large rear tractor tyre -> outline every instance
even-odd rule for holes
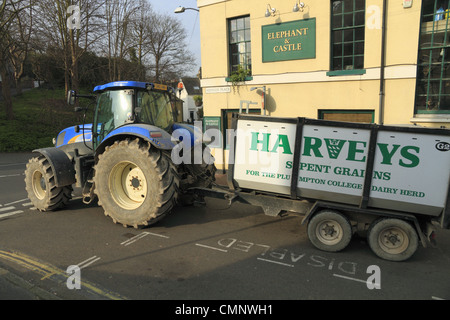
[[[132,227],[137,228],[154,224],[170,213],[176,203],[178,186],[179,182],[173,165],[168,155],[161,151],[150,147],[150,145],[137,139],[133,141],[127,140],[115,142],[112,146],[107,147],[95,166],[94,182],[96,195],[107,216],[111,217],[114,223],[121,224],[125,227]]]
[[[72,197],[72,186],[58,187],[56,186],[54,173],[51,166],[46,158],[42,156],[30,159],[25,172],[25,179],[26,189],[28,196],[35,208],[42,212],[54,211],[62,208],[68,204]]]
[[[352,231],[352,227],[348,219],[343,215],[336,211],[326,210],[318,213],[311,219],[308,225],[308,236],[311,243],[320,250],[328,252],[338,252],[344,250],[349,244],[352,238],[353,233]]]
[[[419,242],[417,232],[411,224],[403,220],[387,218],[383,218],[373,222],[368,231],[368,243],[373,252],[379,257],[385,260],[398,262],[405,261],[412,257],[418,248]]]

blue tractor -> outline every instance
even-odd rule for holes
[[[187,195],[189,188],[194,187],[210,188],[215,178],[214,160],[202,140],[202,133],[194,126],[175,122],[174,90],[164,85],[130,81],[119,81],[96,87],[93,95],[82,96],[73,91],[69,92],[68,103],[75,106],[76,99],[81,97],[91,99],[96,103],[93,123],[74,126],[63,130],[55,140],[55,147],[35,150],[38,156],[29,161],[25,174],[26,189],[29,197],[35,207],[42,212],[53,211],[63,208],[72,199],[73,187],[82,189],[83,201],[88,204],[98,197],[98,203],[113,221],[126,227],[140,227],[152,225],[168,214],[176,205],[191,202],[192,196]],[[202,156],[200,161],[194,161],[193,150],[200,147]]]

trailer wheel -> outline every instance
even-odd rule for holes
[[[113,145],[106,148],[103,154],[99,156],[99,160],[95,167],[95,173],[94,177],[95,191],[101,205],[105,211],[105,215],[110,216],[115,223],[121,224],[125,227],[149,226],[157,222],[167,215],[173,209],[177,197],[178,181],[172,164],[168,155],[159,150],[153,148],[137,139],[133,141],[128,140],[116,141]]]
[[[379,257],[386,260],[399,262],[404,261],[412,257],[417,250],[419,242],[417,233],[411,224],[405,221],[397,219],[383,218],[373,222],[368,231],[368,243],[373,252]]]
[[[43,155],[39,157],[30,159],[26,167],[25,178],[26,189],[29,197],[35,208],[42,212],[54,211],[66,206],[72,197],[73,186],[57,187],[55,181],[54,173],[49,162]]]
[[[308,225],[308,237],[312,244],[318,249],[329,252],[338,252],[344,250],[350,242],[352,237],[352,228],[348,219],[343,215],[335,211],[325,210],[327,211],[322,211],[315,215],[310,221]]]

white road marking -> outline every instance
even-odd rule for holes
[[[7,206],[12,205],[24,202],[30,200],[28,199],[23,199],[21,200],[20,200],[6,204],[4,205]]]
[[[201,244],[197,244],[195,245],[201,247],[214,250],[227,253],[229,251],[227,250],[226,250],[218,248],[205,245]]]
[[[167,239],[171,238],[170,237],[158,234],[147,232],[145,232],[149,235],[159,237]]]
[[[4,178],[17,177],[25,175],[23,174],[16,174],[12,175],[6,175],[0,176],[0,178]]]
[[[264,261],[264,262],[268,262],[281,265],[288,267],[294,267],[294,265],[290,264],[288,264],[277,261],[270,260],[261,258],[257,258],[257,260]]]
[[[348,280],[359,282],[363,283],[367,285],[367,280],[363,280],[350,277],[337,274],[333,274],[333,276]],[[377,286],[377,284],[373,284],[376,286]]]
[[[153,233],[148,232],[144,232],[140,234],[121,243],[121,245],[126,246],[128,246],[134,243],[139,240],[144,238],[148,236],[154,236],[169,239],[169,237]]]
[[[16,208],[12,206],[8,206],[10,207],[0,208],[0,212],[4,212],[9,211],[17,209]]]
[[[81,269],[85,268],[100,260],[102,258],[95,256],[92,257],[78,264],[77,266]]]
[[[16,211],[12,212],[3,214],[0,214],[0,219],[2,219],[8,217],[13,216],[17,214],[23,213],[23,211]]]
[[[0,165],[0,167],[3,167],[16,166],[26,165],[28,163],[18,163],[14,164],[6,164]]]

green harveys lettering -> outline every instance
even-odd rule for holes
[[[325,154],[331,159],[335,160],[344,157],[347,161],[360,162],[365,162],[367,157],[364,154],[368,147],[367,142],[350,140],[334,139],[311,137],[304,137],[303,146],[304,146],[303,157],[309,157],[324,158]],[[378,142],[377,147],[381,154],[381,164],[388,165],[393,165],[393,159],[395,155],[399,154],[401,158],[397,161],[399,165],[406,168],[416,168],[420,163],[420,148],[415,146],[403,146],[396,144],[392,145]],[[267,133],[252,132],[251,151],[256,151],[278,153],[281,149],[283,154],[293,155],[288,135],[274,135]],[[347,146],[345,155],[341,154],[345,146]]]

